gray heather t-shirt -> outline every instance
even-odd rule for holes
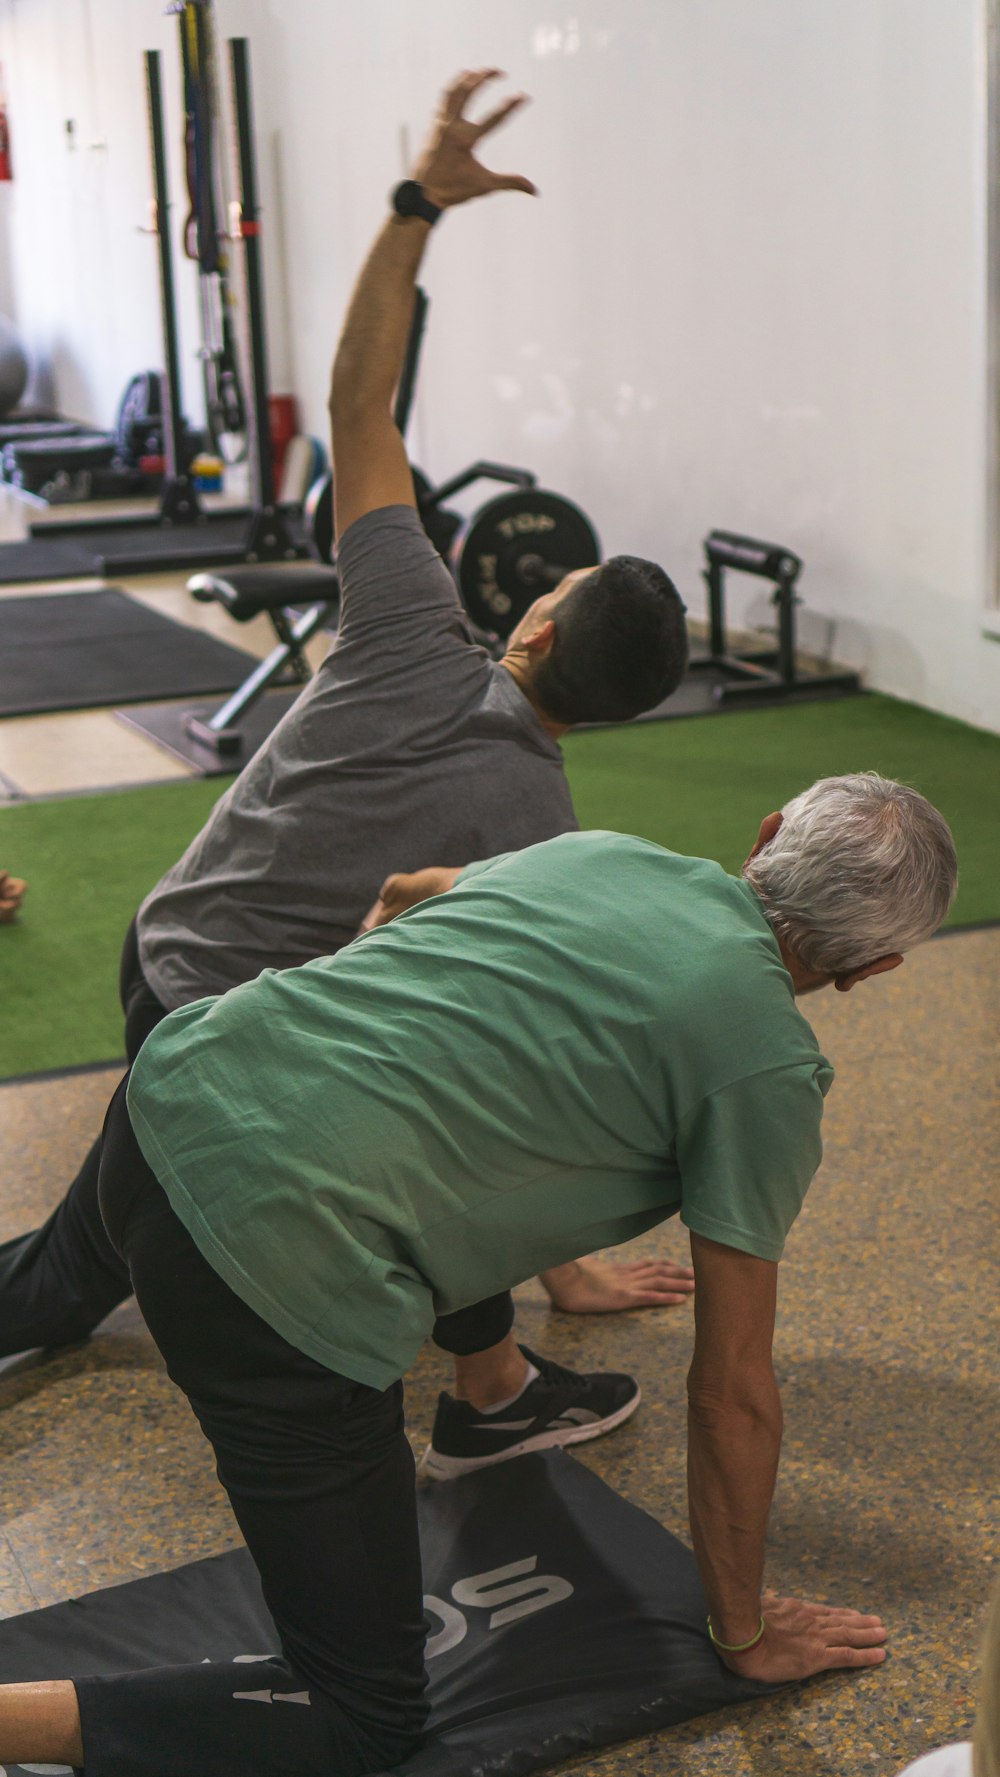
[[[560,751],[507,671],[471,641],[454,583],[411,508],[392,505],[358,519],[339,542],[342,622],[324,665],[215,808],[204,829],[143,903],[137,922],[143,973],[168,1010],[254,979],[265,967],[288,968],[334,952],[350,941],[388,873],[438,865],[463,865],[577,829]]]

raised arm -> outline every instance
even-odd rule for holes
[[[777,1264],[690,1233],[695,1277],[695,1349],[689,1373],[688,1486],[692,1537],[708,1601],[713,1638],[725,1664],[747,1677],[776,1682],[800,1679],[830,1668],[869,1666],[883,1661],[885,1632],[878,1617],[762,1593],[766,1530],[777,1470],[782,1428],[782,1410],[771,1356],[776,1300]]]
[[[416,213],[405,216],[393,213],[380,230],[359,277],[347,313],[333,367],[330,399],[336,533],[338,537],[364,513],[391,504],[416,504],[404,444],[391,416],[391,402],[403,365],[415,294],[415,282],[433,222]],[[474,155],[479,142],[525,102],[522,95],[505,100],[477,124],[463,115],[474,94],[500,72],[489,69],[461,74],[444,93],[425,146],[411,171],[425,198],[438,211],[501,190],[535,191],[526,177],[492,173]]]

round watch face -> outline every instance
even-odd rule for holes
[[[396,189],[393,195],[393,206],[397,213],[403,216],[410,216],[418,213],[425,200],[420,184],[413,180],[408,180],[401,183]]]
[[[441,213],[440,206],[436,205],[427,195],[423,187],[418,181],[406,180],[396,187],[392,197],[393,208],[397,214],[403,217],[416,216],[432,224]]]

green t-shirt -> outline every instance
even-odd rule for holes
[[[448,1313],[596,1248],[623,1242],[678,1211],[690,1230],[774,1261],[820,1160],[822,1100],[833,1076],[794,1000],[791,981],[753,890],[709,861],[679,856],[638,838],[593,832],[567,835],[466,869],[455,888],[328,957],[177,1009],[147,1039],[133,1069],[127,1101],[140,1146],[201,1252],[237,1294],[294,1345],[346,1376],[381,1389],[409,1368],[437,1313]]]

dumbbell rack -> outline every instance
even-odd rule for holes
[[[846,695],[860,691],[859,673],[848,669],[814,669],[801,667],[796,658],[796,607],[801,601],[795,587],[803,567],[802,559],[787,548],[728,531],[714,530],[704,540],[706,566],[703,572],[709,599],[709,642],[707,654],[699,654],[690,660],[689,675],[707,674],[715,680],[710,692],[715,703],[732,705],[781,700],[799,695]],[[772,582],[772,601],[777,613],[777,645],[734,650],[727,645],[725,615],[725,573],[734,570]]]

